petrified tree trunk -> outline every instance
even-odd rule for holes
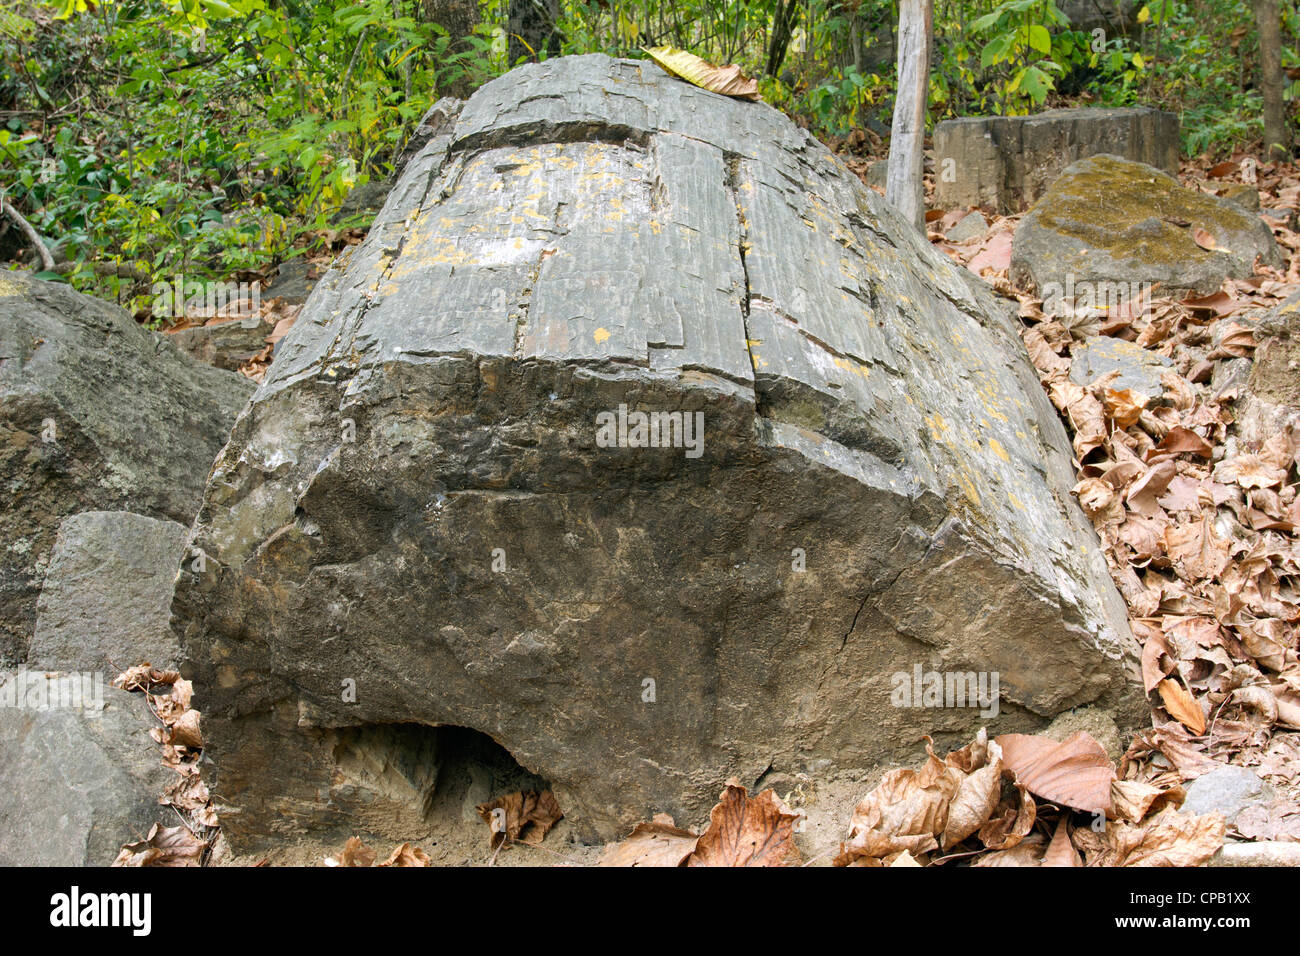
[[[732,774],[751,784],[766,771],[861,772],[930,733],[1039,728],[1062,710],[1095,701],[1129,722],[1145,705],[1122,660],[1133,639],[1090,528],[1071,501],[1068,444],[1009,319],[977,281],[937,252],[813,139],[773,109],[704,92],[645,62],[586,56],[522,67],[481,88],[408,165],[366,240],[318,286],[215,467],[195,534],[208,570],[183,569],[172,611],[196,686],[227,837],[238,851],[278,833],[328,828],[401,832],[401,814],[372,812],[402,799],[418,807],[433,760],[400,725],[456,725],[488,734],[547,781],[581,832],[609,837],[660,809],[693,820]],[[997,720],[975,706],[919,709],[893,697],[918,669],[998,676]]]
[[[887,172],[886,200],[920,231],[924,232],[923,148],[928,91],[930,46],[933,0],[900,0],[900,16],[898,36],[897,91],[893,117]]]

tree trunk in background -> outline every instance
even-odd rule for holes
[[[886,185],[886,200],[919,229],[924,232],[923,145],[928,89],[933,0],[900,0],[897,71],[898,83],[893,116]]]
[[[559,56],[561,39],[557,26],[559,14],[559,0],[510,0],[507,25],[509,62],[512,66],[522,57],[538,61],[544,51],[550,56]]]
[[[453,54],[466,52],[471,49],[468,39],[479,21],[479,5],[477,0],[422,0],[422,18],[425,22],[437,24],[447,31],[451,42],[447,50]],[[474,89],[474,77],[466,75],[460,75],[440,85],[438,93],[460,98],[467,98]]]
[[[1266,162],[1273,160],[1284,160],[1290,152],[1290,139],[1287,128],[1283,95],[1283,78],[1281,62],[1280,18],[1278,0],[1253,0],[1254,15],[1259,37],[1259,53],[1258,80],[1263,100],[1264,140],[1262,159]]]

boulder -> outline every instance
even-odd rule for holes
[[[9,497],[0,517],[0,662],[23,662],[34,629],[38,593],[62,518],[86,510],[125,510],[187,524],[194,518],[212,462],[253,385],[241,376],[198,363],[159,336],[140,327],[119,307],[78,293],[63,284],[43,282],[12,271],[0,277],[0,381],[0,482]]]
[[[1050,289],[1085,284],[1114,292],[1110,297],[1124,302],[1143,286],[1160,282],[1162,294],[1186,290],[1203,296],[1218,290],[1225,278],[1244,278],[1253,275],[1256,261],[1277,268],[1285,264],[1270,230],[1260,218],[1227,201],[1182,187],[1174,178],[1150,166],[1113,156],[1094,156],[1072,164],[1020,222],[1013,240],[1009,274],[1013,283],[1048,296]],[[1212,238],[1215,249],[1204,248],[1195,239],[1203,231]]]
[[[154,822],[168,825],[167,813],[158,800],[177,774],[163,765],[161,751],[148,732],[157,725],[142,695],[128,693],[77,675],[53,677],[21,670],[0,677],[0,819],[0,866],[108,866],[124,843],[145,838]]]
[[[196,690],[226,837],[239,853],[279,836],[385,825],[356,808],[400,790],[340,784],[339,740],[348,738],[349,765],[428,767],[427,728],[452,725],[488,735],[550,784],[580,834],[610,838],[658,810],[693,820],[713,805],[720,781],[784,772],[864,772],[879,760],[914,753],[921,734],[1044,728],[1057,713],[1092,702],[1127,728],[1145,712],[1125,613],[1091,529],[1072,501],[1068,442],[1008,316],[979,281],[930,246],[814,139],[771,108],[715,95],[670,77],[652,63],[587,55],[522,67],[482,87],[407,167],[366,239],[318,285],[215,466],[193,541],[209,560],[179,575],[172,616]],[[931,709],[911,693],[914,674],[980,677],[994,692],[986,707],[963,695]],[[416,730],[404,743],[355,736],[376,724]],[[418,810],[430,776],[408,771],[403,785]]]
[[[1052,110],[1023,117],[967,117],[939,122],[933,136],[936,174],[934,204],[945,209],[982,205],[1001,213],[1018,213],[1034,203],[1074,161],[1100,154],[1109,154],[1154,166],[1174,175],[1178,170],[1180,133],[1177,114],[1148,108],[1076,108]]]
[[[53,670],[103,670],[112,674],[146,661],[164,669],[176,665],[180,651],[170,628],[170,605],[176,572],[185,553],[189,528],[172,521],[124,512],[93,511],[69,516],[62,521],[39,599],[34,635],[28,653],[28,664]]]

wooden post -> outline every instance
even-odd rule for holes
[[[928,90],[933,0],[901,0],[897,47],[897,92],[893,116],[886,185],[886,201],[924,233],[923,144]]]

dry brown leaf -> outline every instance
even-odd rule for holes
[[[1180,787],[1163,789],[1144,782],[1129,780],[1116,780],[1112,785],[1112,804],[1117,818],[1136,823],[1140,821],[1153,811],[1158,811],[1167,805],[1180,806],[1185,798],[1185,791]]]
[[[196,867],[200,865],[207,842],[197,837],[185,826],[165,828],[154,823],[144,841],[124,845],[112,865],[116,867]]]
[[[491,827],[490,846],[494,849],[503,843],[518,841],[534,845],[541,843],[547,833],[564,816],[550,789],[540,792],[530,791],[515,792],[475,807],[479,815]]]
[[[852,815],[848,840],[842,843],[834,865],[843,866],[858,862],[865,858],[879,861],[907,850],[915,856],[939,849],[938,839],[945,830],[950,802],[957,792],[963,775],[960,770],[946,764],[931,753],[922,770],[900,769],[887,772],[877,787],[859,802]]]
[[[792,812],[770,788],[749,799],[746,789],[733,781],[728,783],[718,803],[711,811],[709,825],[699,839],[687,862],[686,866],[729,867],[765,867],[798,865],[800,857],[793,838],[793,825],[801,816]]]
[[[189,709],[178,715],[169,725],[169,732],[166,742],[173,746],[183,746],[195,749],[202,749],[202,738],[200,728],[201,713],[197,710]]]
[[[672,816],[665,814],[656,814],[651,822],[638,824],[624,841],[608,845],[604,850],[598,863],[601,867],[678,867],[683,865],[694,850],[699,839],[699,835],[676,826]]]
[[[709,91],[741,99],[757,101],[759,97],[757,80],[747,77],[737,65],[717,66],[691,53],[669,46],[643,49],[654,61],[671,74]]]
[[[1172,679],[1165,679],[1157,686],[1167,711],[1197,737],[1204,736],[1206,724],[1204,712],[1189,691]]]
[[[1115,771],[1103,747],[1086,732],[1081,731],[1060,742],[1041,736],[1018,734],[1002,735],[994,739],[1002,748],[1004,766],[1022,784],[1036,795],[1050,802],[1088,812],[1109,814],[1111,810],[1111,785],[1115,777]]]
[[[379,867],[429,867],[432,861],[428,854],[420,847],[414,847],[409,843],[404,842],[394,850],[386,860],[378,864]]]
[[[1068,815],[1062,814],[1059,820],[1055,831],[1041,862],[1042,867],[1066,867],[1077,868],[1083,866],[1083,861],[1071,842],[1069,835]]]
[[[343,849],[336,858],[326,858],[326,866],[363,867],[369,867],[375,864],[377,856],[374,850],[365,844],[359,837],[353,836],[347,840]]]

